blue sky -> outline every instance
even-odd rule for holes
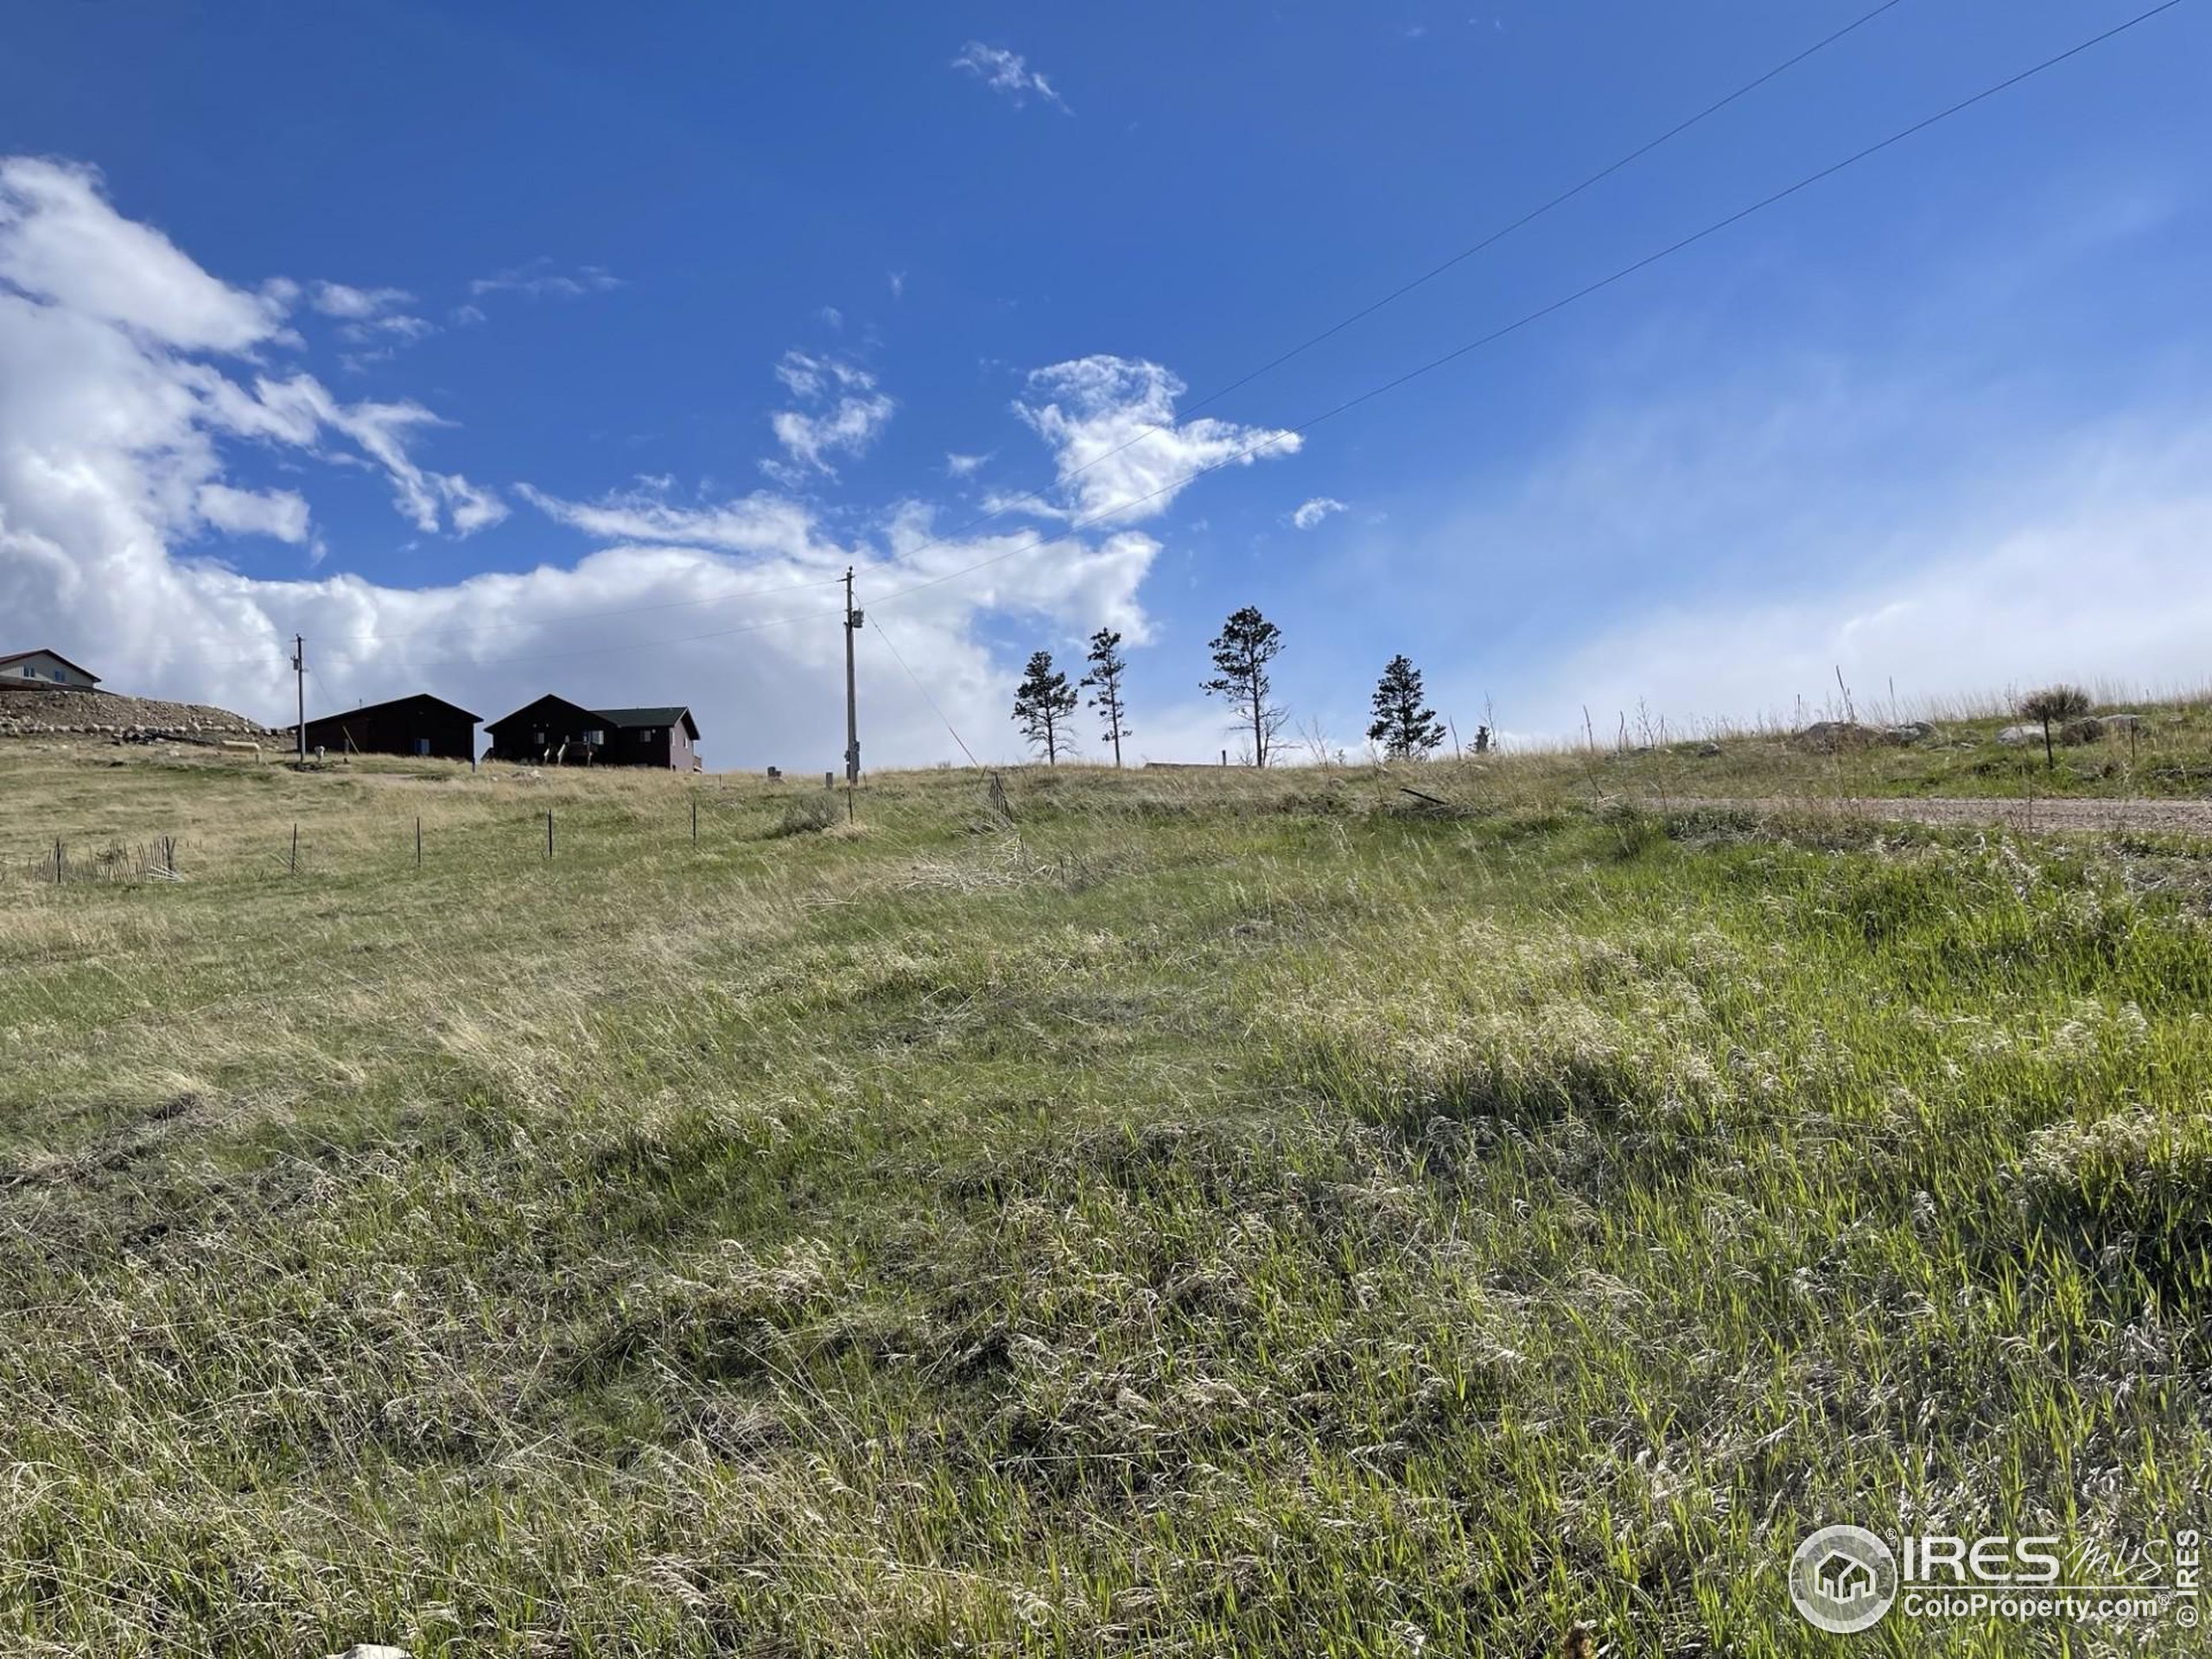
[[[1906,0],[1719,114],[1390,308],[1200,410],[1205,397],[1869,10],[1846,4],[637,8],[529,5],[183,8],[105,1],[26,13],[1,64],[0,340],[0,647],[52,643],[130,690],[209,697],[274,719],[290,704],[279,641],[308,633],[316,709],[429,688],[493,717],[548,689],[586,701],[692,703],[711,766],[830,766],[842,741],[833,576],[858,563],[864,603],[976,753],[1010,757],[1013,675],[1039,645],[1071,659],[1102,621],[1131,635],[1139,753],[1198,759],[1228,741],[1196,688],[1221,616],[1257,602],[1289,635],[1280,679],[1294,719],[1355,750],[1381,663],[1410,652],[1446,714],[1534,736],[1645,709],[1675,723],[1792,712],[1834,689],[1932,698],[2053,678],[2194,683],[2212,618],[2205,188],[2207,12],[2189,3],[1611,289],[1249,461],[1135,500],[1566,293],[2137,11],[2141,6]],[[955,757],[954,740],[877,637],[863,639],[864,744],[874,765]]]

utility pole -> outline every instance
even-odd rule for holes
[[[855,662],[855,633],[862,626],[863,613],[854,607],[853,570],[849,567],[844,581],[846,601],[844,627],[845,640],[848,744],[845,757],[849,789],[856,785],[860,771],[860,747],[857,726],[856,689]]]
[[[296,676],[298,724],[296,728],[297,739],[297,761],[304,768],[307,754],[304,715],[304,645],[302,637],[296,633],[296,649],[292,664]]]

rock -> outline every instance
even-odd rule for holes
[[[1880,735],[1884,742],[1897,746],[1909,746],[1929,741],[1940,735],[1937,728],[1929,721],[1915,720],[1901,722],[1884,728]]]
[[[1813,723],[1796,734],[1796,740],[1801,747],[1818,753],[1830,753],[1844,748],[1863,747],[1878,740],[1880,735],[1876,728],[1854,721],[1824,721]]]
[[[336,1655],[329,1656],[329,1659],[410,1659],[410,1656],[404,1649],[391,1645],[372,1643],[358,1643]]]
[[[2121,713],[2101,716],[2101,721],[2107,734],[2123,734],[2140,730],[2146,722],[2142,715],[2133,713]]]
[[[1695,753],[1700,758],[1714,758],[1721,755],[1723,752],[1720,745],[1716,742],[1709,741],[1700,745]]]
[[[2041,744],[2044,740],[2044,730],[2039,723],[2007,725],[1996,734],[1996,742],[2007,747]]]
[[[2054,734],[2057,742],[2070,745],[2099,742],[2107,735],[2104,722],[2094,715],[2066,721]]]

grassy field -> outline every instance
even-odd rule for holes
[[[862,791],[858,826],[821,821],[822,791],[741,781],[369,764],[333,772],[19,744],[0,755],[0,1643],[4,1654],[312,1656],[380,1640],[423,1656],[1560,1654],[1580,1624],[1609,1655],[2190,1653],[2182,1632],[1890,1620],[1847,1643],[1796,1619],[1782,1569],[1812,1527],[2054,1534],[2124,1554],[2208,1520],[2212,1371],[2212,851],[2150,839],[2094,845],[1586,801],[1593,759],[1436,769],[1437,811],[1366,772],[1010,774],[1010,824],[975,773],[901,773]],[[146,873],[165,835],[181,880]]]
[[[1622,715],[1614,725],[1592,728],[1590,743],[1503,756],[1491,766],[1494,790],[1592,800],[1621,797],[1655,801],[1696,797],[1753,798],[1787,795],[1805,798],[1942,797],[2021,800],[2047,798],[2183,798],[2212,795],[2212,700],[2200,694],[2157,702],[2107,696],[2094,701],[2099,714],[2137,712],[2140,728],[2093,741],[2056,742],[2048,758],[2041,744],[2001,746],[1998,732],[2025,722],[2000,699],[1923,709],[1856,710],[1859,721],[1878,730],[1914,715],[1935,728],[1926,738],[1909,745],[1853,744],[1826,753],[1808,747],[1796,734],[1815,719],[1842,719],[1842,708],[1805,711],[1804,718],[1764,729],[1719,730],[1688,736]]]

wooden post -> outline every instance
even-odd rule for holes
[[[57,886],[63,881],[64,856],[63,842],[57,836],[54,850],[54,880]]]
[[[419,871],[423,865],[423,837],[421,819],[418,815],[415,822],[415,842],[416,863]]]
[[[290,872],[296,874],[298,846],[298,828],[296,821],[292,827],[289,860],[288,868]]]
[[[546,816],[546,857],[549,861],[553,857],[555,841],[554,811],[549,807]]]

